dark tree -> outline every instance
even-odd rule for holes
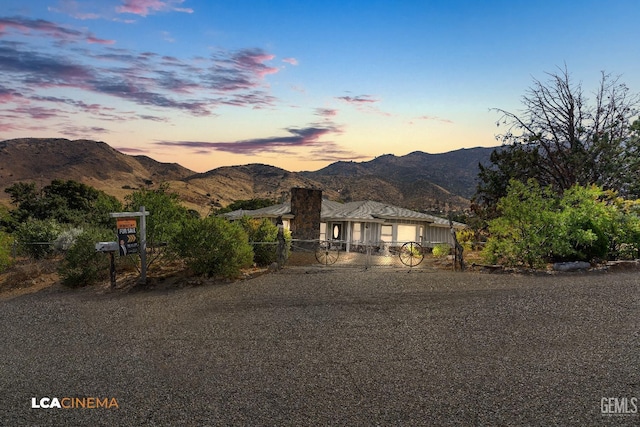
[[[480,169],[478,190],[475,198],[478,205],[485,209],[494,205],[500,197],[504,196],[509,179],[524,181],[530,178],[536,179],[541,185],[551,185],[559,194],[575,184],[585,185],[594,184],[614,190],[627,197],[640,197],[637,181],[637,167],[639,163],[638,124],[633,122],[637,118],[640,101],[638,94],[633,94],[619,78],[603,72],[598,86],[590,100],[583,91],[581,83],[574,83],[566,68],[556,73],[548,73],[549,81],[543,82],[534,78],[533,84],[522,98],[523,110],[517,113],[495,108],[501,117],[496,124],[507,129],[496,137],[504,144],[491,158],[493,165]]]

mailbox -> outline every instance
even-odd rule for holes
[[[119,250],[118,243],[116,242],[99,242],[95,244],[95,250],[98,252],[115,252]]]

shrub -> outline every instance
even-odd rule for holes
[[[19,245],[21,252],[28,256],[37,259],[43,258],[51,254],[55,251],[54,242],[62,231],[61,225],[57,221],[52,219],[42,220],[35,220],[31,219],[20,224],[17,228],[14,235]]]
[[[208,217],[203,219],[192,219],[184,223],[180,238],[175,239],[171,242],[173,250],[186,261],[187,265],[196,273],[209,276],[236,277],[240,272],[241,268],[250,266],[253,261],[253,251],[251,246],[248,242],[248,235],[239,223],[231,223],[224,219],[217,217]]]
[[[498,209],[501,216],[489,222],[490,237],[483,252],[485,259],[492,263],[503,262],[509,265],[524,265],[535,268],[543,266],[547,261],[580,260],[589,261],[608,257],[615,254],[614,248],[620,248],[627,243],[634,247],[640,234],[636,234],[637,223],[632,213],[626,214],[617,207],[615,199],[596,186],[585,187],[575,186],[558,195],[547,188],[541,188],[535,181],[531,180],[526,184],[516,181],[510,183],[507,196],[498,201]]]
[[[54,242],[54,246],[56,250],[62,251],[66,251],[70,249],[75,243],[78,237],[82,234],[83,230],[82,228],[77,228],[73,227],[65,230],[60,233]]]
[[[467,228],[456,232],[456,238],[459,244],[463,247],[465,251],[472,251],[473,245],[475,238],[475,234],[473,230]]]
[[[261,266],[265,266],[277,261],[277,239],[278,229],[276,225],[266,218],[261,220],[255,219],[246,216],[240,219],[239,223],[247,234],[250,242],[257,242],[252,244],[254,255],[254,263]],[[291,241],[291,235],[286,229],[284,233],[287,255],[289,250]]]
[[[64,258],[58,269],[63,284],[70,287],[77,287],[86,286],[108,278],[110,261],[108,255],[95,251],[95,243],[102,241],[107,241],[112,240],[114,236],[112,231],[104,229],[88,228],[78,235],[74,243],[65,254]]]
[[[449,244],[444,243],[440,243],[440,244],[435,245],[432,251],[433,256],[438,258],[443,257],[449,255],[450,251],[451,248]]]
[[[0,272],[5,271],[12,263],[12,248],[13,240],[11,236],[5,233],[0,231]]]

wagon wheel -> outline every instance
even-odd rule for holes
[[[326,241],[320,243],[316,249],[315,256],[318,262],[322,264],[327,265],[334,264],[338,260],[339,256],[339,251],[331,246],[330,242]]]
[[[424,254],[422,248],[420,244],[416,242],[407,242],[401,247],[399,255],[401,262],[405,265],[412,267],[416,266],[420,264],[424,258]]]

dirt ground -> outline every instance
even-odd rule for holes
[[[188,425],[511,425],[639,425],[632,399],[640,398],[640,275],[636,272],[609,273],[523,274],[454,273],[435,269],[372,269],[312,267],[294,267],[234,282],[194,283],[186,286],[109,292],[99,287],[73,290],[51,287],[0,301],[0,388],[1,392],[0,425],[22,426],[43,425]],[[32,401],[43,397],[117,399],[118,408],[76,409],[34,409]],[[614,414],[609,401],[621,403]]]
[[[55,257],[50,259],[34,260],[26,258],[18,258],[12,267],[0,274],[0,301],[48,289],[56,291],[65,289],[60,282],[60,278],[56,271],[61,258]],[[228,283],[229,280],[212,278],[194,277],[181,263],[166,263],[152,267],[148,274],[148,282],[142,288],[139,284],[139,272],[131,267],[118,271],[116,283],[116,291],[123,292],[140,289],[168,289],[219,283]],[[435,258],[427,255],[418,268],[425,269],[447,271],[453,270],[453,261],[451,257]],[[312,253],[294,254],[287,264],[288,267],[319,267],[318,262]],[[235,280],[244,280],[264,274],[269,272],[269,267],[259,267],[255,266],[243,270],[242,274]],[[342,254],[342,258],[333,266],[326,267],[351,267],[356,268],[364,266],[364,261],[356,260],[350,264],[346,264],[350,254]],[[471,252],[466,255],[467,269],[475,269],[471,264],[482,262],[478,252]],[[109,280],[105,280],[91,286],[92,290],[99,293],[111,291]],[[382,267],[405,269],[409,267],[403,265],[394,257],[393,262]]]

